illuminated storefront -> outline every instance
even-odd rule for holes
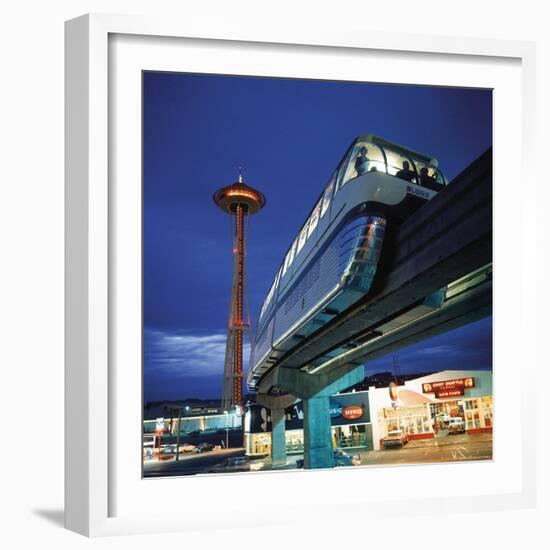
[[[175,435],[178,433],[178,424],[180,435],[184,436],[192,434],[207,434],[228,429],[235,430],[240,428],[242,417],[237,412],[233,411],[226,414],[207,414],[193,415],[190,411],[188,416],[183,415],[179,418],[178,410],[174,409],[171,411],[166,411],[163,419],[166,426],[165,433]],[[146,434],[154,433],[156,423],[159,419],[152,419],[143,421],[143,433]]]
[[[369,392],[358,392],[337,394],[331,397],[330,409],[333,443],[334,447],[353,449],[373,450],[372,435],[369,407]],[[247,455],[269,455],[271,451],[271,421],[269,409],[256,404],[248,405],[245,417],[245,444]],[[298,402],[285,410],[285,426],[286,450],[288,454],[297,453],[302,453],[304,448],[303,429],[303,413],[302,402]]]
[[[488,371],[454,371],[448,370],[407,381],[403,385],[390,388],[370,388],[369,393],[370,413],[372,420],[373,446],[376,451],[382,447],[382,441],[392,430],[402,430],[410,439],[425,439],[448,435],[450,424],[457,420],[465,433],[470,434],[485,432],[492,432],[493,421],[492,373]]]

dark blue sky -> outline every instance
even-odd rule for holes
[[[162,73],[145,73],[143,91],[144,223],[144,401],[190,397],[220,397],[225,339],[229,308],[232,259],[229,219],[212,202],[213,191],[236,180],[240,164],[246,181],[267,195],[267,207],[251,219],[248,247],[247,270],[252,322],[256,321],[261,305],[285,252],[351,141],[359,134],[372,133],[437,158],[444,173],[451,179],[492,144],[492,94],[490,90],[339,82]],[[402,372],[456,367],[491,368],[491,318],[404,350],[399,354]],[[368,364],[369,372],[391,368],[391,357]]]

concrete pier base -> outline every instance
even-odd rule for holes
[[[330,413],[329,408],[329,395],[323,395],[304,400],[304,468],[330,468],[334,467],[333,447],[332,442]]]
[[[293,394],[287,394],[279,396],[268,395],[259,393],[256,397],[256,402],[270,410],[271,421],[272,425],[272,435],[271,454],[272,464],[277,465],[286,464],[287,460],[286,443],[285,410],[299,400]]]
[[[272,408],[271,411],[272,435],[271,452],[272,464],[277,465],[286,464],[287,460],[286,441],[285,418],[285,413],[284,409],[276,408]]]

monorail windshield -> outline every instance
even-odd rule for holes
[[[259,318],[260,322],[277,292],[277,288],[279,281],[285,274],[301,251],[319,223],[328,212],[331,202],[338,192],[350,181],[368,173],[377,172],[393,176],[419,186],[435,191],[441,190],[447,183],[446,179],[438,168],[436,160],[372,135],[365,135],[356,139],[352,144],[319,198],[305,223],[300,230],[288,251],[262,306]]]
[[[379,171],[427,188],[438,191],[447,183],[445,178],[430,158],[417,155],[398,146],[383,145],[368,138],[359,138],[349,150],[340,167],[338,176],[337,189],[341,188],[349,181],[366,173]]]

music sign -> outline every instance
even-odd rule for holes
[[[475,381],[473,377],[469,377],[467,378],[455,379],[451,380],[431,382],[422,384],[423,393],[434,393],[436,398],[443,398],[463,396],[465,389],[475,388]]]

